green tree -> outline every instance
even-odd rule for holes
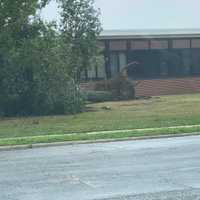
[[[61,34],[63,41],[64,46],[63,47],[64,51],[68,53],[66,54],[67,58],[67,61],[70,67],[69,72],[75,79],[77,81],[79,81],[80,75],[84,70],[90,67],[92,57],[97,55],[98,51],[97,50],[97,40],[98,36],[101,31],[101,25],[99,19],[99,10],[94,8],[94,0],[58,0],[60,4],[61,10]]]
[[[7,107],[9,107],[10,102],[12,102],[17,99],[18,95],[27,87],[24,85],[20,88],[18,85],[18,79],[22,82],[21,76],[28,70],[24,69],[22,64],[23,60],[16,59],[20,57],[20,56],[25,43],[35,37],[39,34],[39,20],[35,18],[37,18],[36,11],[44,6],[46,2],[38,2],[38,0],[20,0],[16,1],[8,0],[0,0],[0,86],[1,92],[0,105],[3,109],[5,111]]]
[[[83,103],[79,89],[74,82],[68,75],[68,68],[63,57],[63,52],[61,47],[62,43],[56,27],[54,24],[45,24],[37,13],[48,1],[18,0],[19,1],[6,0],[0,1],[0,19],[0,76],[0,114],[6,116],[20,115],[57,114],[71,113],[81,111]]]

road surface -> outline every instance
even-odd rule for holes
[[[24,150],[0,152],[0,200],[200,200],[200,136],[193,136],[191,137],[161,139],[121,142],[101,144],[94,144],[54,147]]]

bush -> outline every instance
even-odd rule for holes
[[[73,114],[79,112],[81,112],[84,106],[85,100],[77,84],[65,74],[58,70],[54,71],[49,70],[48,73],[42,73],[41,71],[34,74],[35,76],[33,80],[29,82],[21,79],[14,84],[8,83],[8,84],[12,90],[7,90],[7,93],[4,93],[4,95],[0,95],[0,115],[8,117],[15,116],[41,115]]]
[[[122,75],[120,75],[112,79],[103,81],[96,83],[95,88],[96,91],[100,90],[109,91],[115,99],[120,100],[125,100],[134,99],[135,97],[135,86],[133,82],[131,81],[126,77]]]
[[[111,80],[101,80],[103,81],[99,81],[95,83],[94,87],[95,91],[110,91]]]
[[[76,113],[82,111],[84,105],[84,101],[78,85],[72,80],[70,72],[71,65],[68,61],[68,52],[66,53],[66,57],[63,57],[63,50],[59,45],[63,43],[55,31],[51,28],[42,26],[41,35],[37,35],[27,40],[19,40],[17,43],[17,47],[13,46],[4,50],[0,49],[0,115],[4,117],[40,115],[69,114]],[[29,36],[24,35],[28,39]]]
[[[61,81],[56,87],[54,87],[52,86],[46,94],[46,98],[43,103],[46,108],[46,113],[44,113],[48,115],[55,114],[72,114],[76,113],[81,112],[83,108],[85,103],[85,99],[79,88],[77,84],[73,83],[75,82],[71,80],[72,81],[68,81],[65,83]],[[43,114],[45,109],[42,109],[39,107],[43,113],[41,114]]]
[[[123,76],[119,76],[111,80],[110,87],[110,91],[112,92],[113,96],[120,100],[125,100],[134,99],[135,97],[135,90],[133,82],[131,81],[127,78]]]
[[[89,91],[85,93],[85,94],[87,101],[96,103],[97,102],[111,101],[114,100],[112,93],[108,91]]]

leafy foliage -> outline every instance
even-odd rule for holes
[[[60,35],[57,26],[53,23],[44,23],[38,14],[40,10],[48,4],[49,0],[0,0],[0,92],[0,115],[6,116],[23,115],[39,115],[60,114],[80,112],[84,104],[84,100],[77,84],[71,76],[75,68],[73,63],[77,63],[79,56],[79,52],[70,47],[71,41]],[[89,37],[95,44],[95,37],[91,38],[93,31],[93,26],[85,22],[81,34],[85,36],[83,41],[89,41]],[[90,52],[94,50],[95,46],[89,45],[86,43],[81,43],[82,54],[86,50]],[[84,4],[80,4],[80,10],[84,9],[85,5],[89,5],[86,0]],[[67,1],[63,1],[63,14],[67,6]],[[76,2],[71,1],[71,9]],[[64,29],[70,34],[70,29]],[[80,68],[82,65],[75,65]],[[62,26],[65,27],[64,20]],[[86,53],[87,56],[92,55]],[[76,16],[72,15],[72,18]]]
[[[91,66],[90,60],[97,54],[97,38],[101,30],[101,25],[99,19],[99,11],[94,8],[94,0],[59,0],[61,9],[61,30],[63,41],[66,45],[68,54],[70,54],[70,58],[68,59],[70,68],[70,72],[77,82],[79,80],[81,72],[85,69]]]
[[[100,91],[110,91],[115,100],[125,100],[134,99],[135,97],[135,86],[133,82],[126,77],[121,75],[119,75],[109,80],[105,80],[103,81],[97,82],[95,86],[95,90]]]
[[[87,101],[95,103],[98,102],[103,102],[110,101],[114,100],[112,93],[108,91],[88,91],[85,93]]]

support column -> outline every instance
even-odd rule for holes
[[[105,50],[104,54],[105,64],[105,70],[107,79],[111,78],[111,74],[110,61],[110,51],[109,44],[109,40],[106,40],[105,43]]]
[[[193,65],[192,52],[192,39],[190,39],[190,75],[193,75]]]
[[[132,62],[131,57],[131,40],[127,40],[127,48],[126,52],[127,64],[131,62]]]

